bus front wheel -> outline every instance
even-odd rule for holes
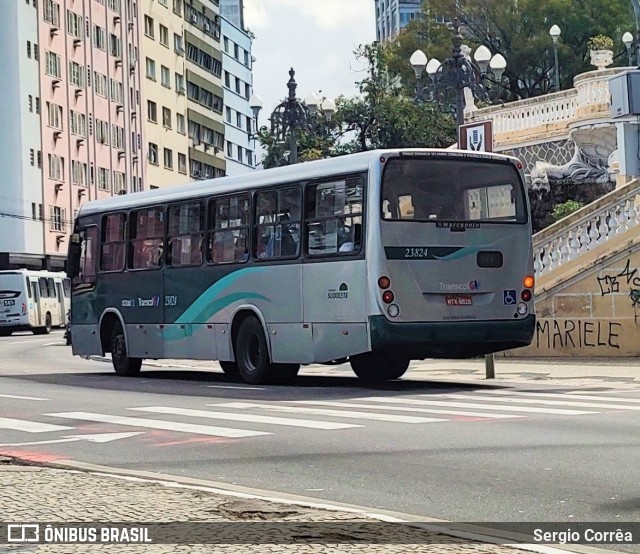
[[[354,372],[362,382],[370,383],[381,382],[400,378],[408,369],[410,362],[409,358],[399,355],[395,355],[379,352],[369,352],[350,357],[350,364]]]
[[[142,363],[142,358],[132,358],[128,356],[124,332],[120,323],[116,323],[113,328],[111,338],[110,346],[111,350],[112,362],[116,374],[122,376],[136,376],[140,371]]]
[[[243,381],[249,384],[278,383],[288,382],[295,378],[300,366],[296,364],[271,364],[269,357],[269,353],[266,338],[261,323],[253,316],[245,318],[240,327],[235,342],[235,352],[238,369]]]

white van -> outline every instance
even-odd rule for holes
[[[0,336],[7,336],[16,331],[30,330],[37,334],[48,334],[53,327],[65,327],[67,323],[67,313],[70,308],[70,283],[66,276],[63,272],[34,271],[23,269],[0,271]]]

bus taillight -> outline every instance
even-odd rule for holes
[[[379,278],[378,283],[379,287],[384,290],[389,288],[390,286],[390,280],[387,276],[383,276]]]
[[[22,306],[22,315],[26,315],[27,313],[27,307],[25,303],[22,303],[21,308]]]
[[[387,304],[391,304],[394,300],[394,294],[391,290],[387,290],[383,293],[382,298],[383,302]]]
[[[524,287],[528,289],[532,289],[534,287],[535,281],[534,277],[532,276],[528,276],[524,277],[523,282]]]
[[[526,302],[530,301],[532,297],[532,293],[531,290],[527,289],[526,289],[521,292],[521,296],[522,300]]]

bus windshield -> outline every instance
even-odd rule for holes
[[[382,179],[382,218],[386,220],[502,222],[527,223],[527,218],[523,187],[517,170],[509,163],[486,160],[415,158],[395,158],[388,161]]]

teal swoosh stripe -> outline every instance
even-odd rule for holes
[[[195,300],[176,321],[176,323],[191,323],[195,321],[204,322],[216,313],[233,302],[245,298],[257,298],[271,301],[266,297],[247,292],[240,292],[223,295],[227,289],[234,285],[242,278],[267,271],[267,267],[253,267],[243,269],[230,273],[212,285]],[[206,316],[206,320],[200,318]]]
[[[217,313],[234,302],[246,299],[258,299],[270,302],[270,299],[262,295],[256,293],[242,292],[236,292],[219,298],[212,302],[207,304],[197,311],[196,310],[195,304],[190,308],[176,320],[176,324],[189,323],[194,321],[201,322],[206,322]]]

